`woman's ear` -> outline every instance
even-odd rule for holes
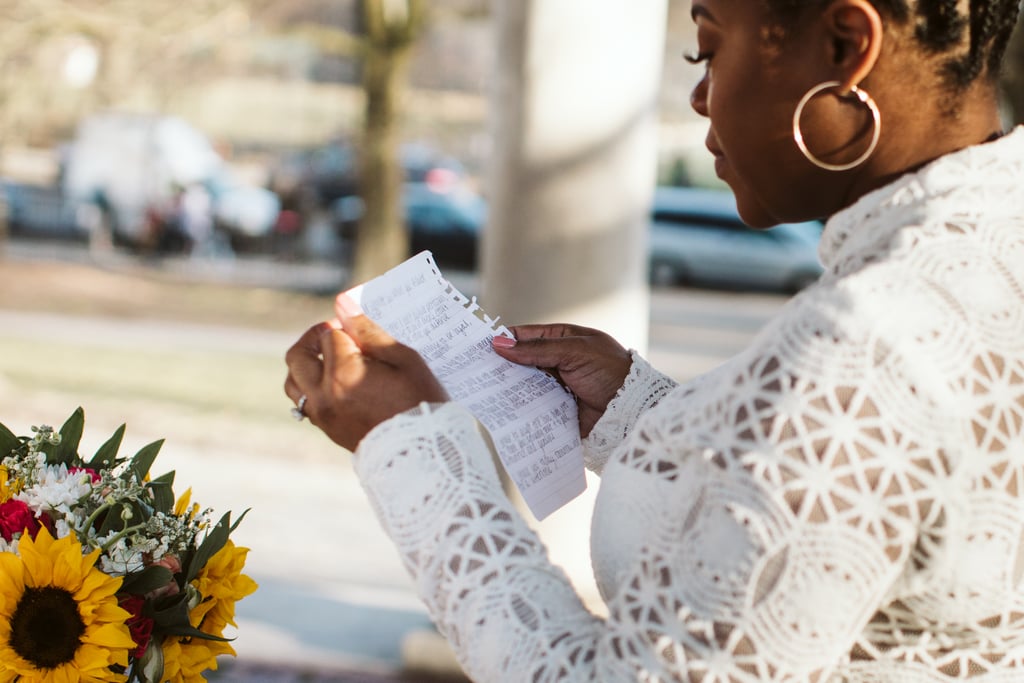
[[[825,8],[823,16],[824,26],[829,35],[832,65],[837,69],[841,92],[846,92],[863,81],[873,69],[880,55],[883,39],[883,29],[881,17],[876,8],[867,0],[835,0]]]

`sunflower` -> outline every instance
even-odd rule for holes
[[[34,540],[26,535],[20,541],[17,553],[0,552],[0,683],[38,683],[61,680],[91,683],[124,681],[125,676],[112,670],[112,665],[127,666],[129,651],[135,647],[124,621],[131,615],[119,607],[115,593],[121,585],[121,578],[111,578],[94,567],[99,550],[83,556],[81,546],[73,534],[55,541],[46,528],[42,528]]]
[[[230,539],[222,549],[213,555],[192,583],[204,599],[190,611],[190,620],[193,626],[213,636],[222,636],[226,625],[236,626],[234,619],[235,603],[256,590],[257,584],[249,577],[241,573],[248,549],[236,547]],[[198,683],[204,681],[203,671],[217,669],[216,656],[223,654],[236,655],[235,651],[228,642],[198,638],[182,638],[171,636],[165,639],[163,644],[164,666],[163,679],[172,683]]]

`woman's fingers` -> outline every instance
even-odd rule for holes
[[[399,368],[410,362],[421,362],[419,354],[400,343],[374,321],[364,314],[356,302],[346,294],[342,293],[336,298],[335,306],[342,328],[352,339],[362,353],[369,357]]]
[[[286,352],[285,359],[289,366],[295,361],[309,356],[318,357],[320,352],[319,348],[323,331],[330,328],[330,323],[325,321],[317,324],[307,329],[291,347]]]
[[[343,328],[345,333],[350,336],[353,342],[364,355],[375,360],[400,368],[412,362],[421,363],[419,354],[410,348],[398,342],[374,321],[364,315],[343,319]]]
[[[513,326],[509,328],[517,340],[521,341],[542,338],[549,339],[556,338],[589,336],[603,334],[599,331],[591,328],[570,324],[530,324]]]
[[[303,410],[309,420],[335,442],[352,451],[368,431],[381,422],[422,402],[441,402],[449,400],[447,394],[416,351],[403,345],[365,315],[346,296],[337,307],[339,319],[315,326],[306,331],[286,353],[288,372],[284,385],[285,393],[297,404],[304,395]]]
[[[323,322],[309,328],[286,352],[285,359],[288,369],[288,375],[285,382],[285,392],[293,401],[297,401],[302,394],[308,394],[320,383],[323,373],[322,350],[323,335],[334,327],[331,322]]]
[[[556,324],[552,325],[527,325],[510,328],[517,336],[514,343],[506,338],[496,337],[492,344],[497,354],[513,362],[544,368],[575,395],[580,411],[581,434],[587,435],[625,379],[632,361],[630,353],[607,334],[586,327]]]
[[[516,336],[515,344],[510,345],[501,337],[496,337],[492,343],[494,350],[503,357],[516,363],[556,370],[564,370],[576,365],[587,352],[589,344],[585,335],[576,332],[590,332],[587,328],[565,325],[535,326],[530,325],[510,328]]]

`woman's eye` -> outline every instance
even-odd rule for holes
[[[705,52],[689,53],[684,54],[683,57],[688,63],[695,65],[705,62],[709,62],[712,56],[711,52],[703,51]]]

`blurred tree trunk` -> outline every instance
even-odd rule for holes
[[[1024,124],[1024,13],[1022,13],[1007,51],[1002,82],[1004,95],[1008,110],[1009,125]]]
[[[492,89],[492,151],[488,169],[489,212],[482,253],[482,305],[508,323],[571,322],[601,329],[615,336],[624,346],[646,352],[649,311],[647,279],[647,213],[656,181],[657,109],[667,11],[666,0],[637,3],[630,0],[523,0],[494,3],[498,62]],[[563,566],[584,598],[598,605],[589,562],[589,525],[596,486],[592,477],[589,491],[536,526],[556,563]],[[525,510],[514,491],[510,496]]]
[[[363,58],[363,83],[366,99],[360,153],[359,189],[365,212],[358,223],[351,277],[353,282],[362,282],[383,272],[404,260],[408,254],[408,237],[405,229],[401,195],[403,175],[399,157],[399,111],[406,86],[406,77],[411,49],[422,29],[423,0],[363,0],[363,17],[366,31]]]

